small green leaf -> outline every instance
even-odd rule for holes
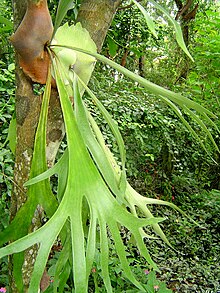
[[[8,70],[10,71],[14,71],[15,69],[15,63],[11,63],[10,65],[9,63]]]
[[[9,127],[7,140],[9,141],[9,146],[13,154],[15,154],[16,144],[16,118],[13,118],[10,123]]]
[[[117,52],[118,46],[115,42],[111,37],[108,37],[107,39],[109,51],[111,57],[114,58]]]
[[[4,32],[13,30],[13,22],[2,16],[0,16],[0,24],[3,24],[2,28],[1,26],[0,28],[0,32]]]

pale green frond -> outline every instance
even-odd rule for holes
[[[158,37],[155,29],[155,24],[153,20],[152,19],[149,14],[141,4],[135,0],[132,0],[133,4],[134,2],[135,4],[139,9],[142,13],[146,21],[148,27],[151,32],[156,38]]]
[[[189,123],[188,124],[181,114],[180,116],[180,111],[171,101],[178,105],[178,106],[183,108],[185,106],[190,109],[195,111],[204,118],[206,119],[208,115],[213,118],[217,118],[214,114],[207,109],[195,102],[181,95],[159,86],[153,83],[134,73],[120,65],[109,59],[99,54],[78,48],[72,47],[73,50],[79,51],[89,55],[93,56],[99,60],[109,65],[126,76],[137,82],[144,87],[150,92],[156,96],[154,97],[162,98],[175,112],[178,116],[184,123],[184,124],[200,144],[206,149],[202,141],[196,133],[192,128]],[[65,46],[57,45],[63,47],[67,47]],[[199,119],[197,122],[202,120],[201,119]]]
[[[156,1],[152,0],[149,0],[154,6],[155,7],[163,13],[168,19],[172,24],[174,28],[176,36],[176,40],[179,45],[181,48],[192,61],[194,61],[185,44],[183,37],[182,30],[180,25],[170,14],[163,6],[159,5]]]

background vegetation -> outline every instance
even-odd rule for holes
[[[173,292],[217,292],[220,288],[219,257],[220,253],[219,236],[220,225],[219,216],[220,197],[219,184],[219,156],[206,141],[204,136],[204,142],[212,155],[207,155],[195,141],[173,113],[161,103],[156,103],[152,96],[143,92],[142,88],[133,85],[121,75],[106,66],[98,64],[90,85],[118,124],[124,139],[127,150],[127,165],[129,180],[142,194],[174,202],[200,224],[202,228],[195,227],[170,209],[165,210],[168,220],[163,225],[170,242],[177,251],[172,251],[159,240],[148,248],[162,271],[155,282],[155,274],[151,272],[133,247],[129,233],[123,230],[124,240],[131,249],[130,262],[142,282],[151,286],[149,290],[162,290],[164,281]],[[200,5],[195,21],[189,23],[190,29],[189,48],[195,62],[191,64],[180,52],[173,38],[173,33],[156,14],[158,35],[158,39],[154,38],[147,29],[142,18],[134,7],[119,10],[112,25],[103,48],[104,54],[156,83],[176,91],[181,91],[187,96],[207,107],[217,115],[219,114],[220,49],[220,27],[219,6],[209,1]],[[8,38],[12,31],[11,19],[12,13],[9,1],[1,1],[0,8],[0,57],[0,125],[1,129],[0,144],[0,231],[7,226],[9,219],[9,207],[13,178],[13,154],[8,143],[9,125],[13,118],[14,106],[14,58]],[[111,279],[114,284],[115,292],[138,292],[131,289],[130,284],[124,277],[116,256],[116,252],[112,249],[112,260]],[[112,138],[107,125],[103,122],[97,113],[96,119],[101,127],[108,143],[117,156],[118,151],[115,142]],[[0,260],[0,287],[7,287],[7,258]],[[103,293],[99,275],[100,268],[95,267],[90,287]],[[59,249],[53,251],[55,257],[51,259],[49,272],[52,278],[55,259]],[[172,13],[176,13],[173,1],[168,1]],[[186,78],[182,78],[182,69],[189,68]],[[160,215],[163,207],[155,207],[154,212]],[[73,21],[73,12],[68,15],[69,21]],[[215,133],[216,141],[219,142],[219,135]],[[70,288],[67,283],[66,293]]]

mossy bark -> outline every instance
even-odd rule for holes
[[[33,81],[23,72],[18,63],[18,55],[16,58],[16,101],[17,136],[16,155],[14,173],[14,177],[15,185],[11,200],[11,220],[14,218],[18,210],[25,202],[27,198],[26,189],[22,186],[27,180],[29,176],[34,145],[34,140],[40,112],[42,97],[33,93]],[[86,0],[82,2],[79,12],[77,21],[80,21],[85,28],[89,31],[100,52],[105,37],[115,13],[121,1],[117,0],[116,1],[108,0],[101,1],[93,0]],[[64,135],[63,119],[58,96],[56,89],[52,89],[48,118],[47,139],[47,153],[48,165],[52,165],[54,161],[57,150]],[[23,292],[28,292],[28,288],[35,258],[37,251],[37,246],[28,250],[25,254],[25,259],[22,271],[24,286]],[[26,12],[27,2],[35,4],[42,0],[13,0],[14,16],[14,26],[16,31]],[[13,261],[12,257],[9,265],[10,283],[10,292],[14,293],[19,291],[15,284],[12,274],[13,268]],[[34,216],[36,218],[32,222],[32,231],[41,225],[41,207],[38,207]]]

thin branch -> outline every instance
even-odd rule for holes
[[[193,10],[187,14],[183,16],[183,18],[186,22],[187,21],[194,19],[196,15],[199,5],[199,3],[197,3]]]
[[[181,1],[177,0],[174,1],[176,2],[178,9],[179,7],[179,10],[175,18],[175,20],[178,20],[180,16],[187,12],[188,8],[189,9],[193,2],[193,0],[187,0],[186,4],[180,8],[181,5],[183,5]],[[180,6],[177,5],[179,4]]]
[[[131,4],[124,6],[119,7],[118,10],[123,10],[131,8],[134,4],[135,3],[131,3]],[[137,0],[137,2],[141,2],[143,0]]]

